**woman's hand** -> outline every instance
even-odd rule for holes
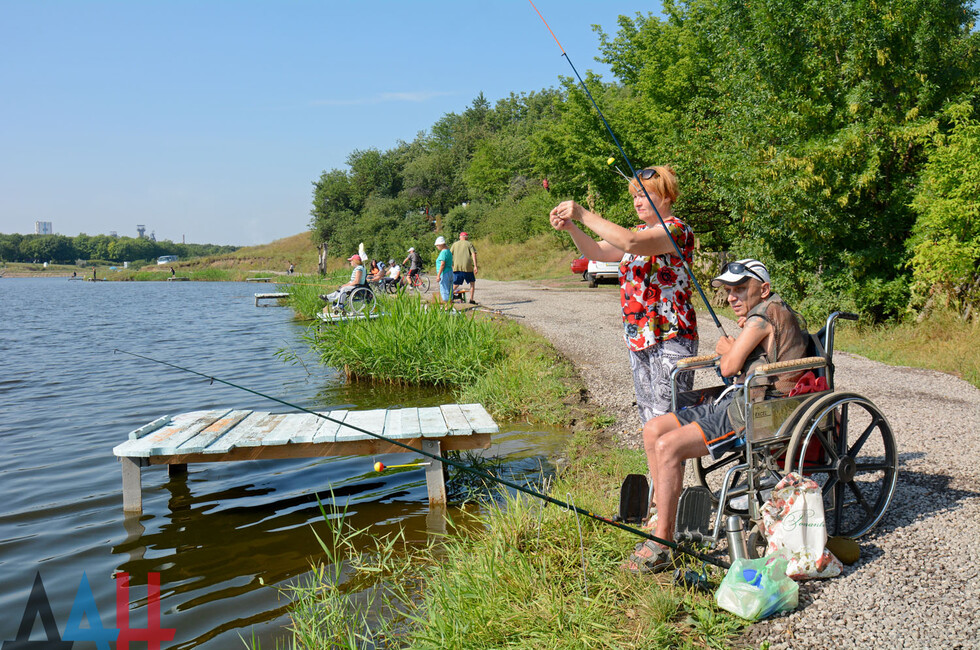
[[[573,221],[581,221],[585,210],[580,205],[573,201],[564,201],[554,208],[551,212],[549,216],[552,226],[557,230],[567,230]]]

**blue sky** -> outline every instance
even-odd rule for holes
[[[324,169],[343,168],[352,149],[390,148],[400,140],[410,141],[446,113],[463,111],[481,91],[493,102],[509,94],[550,87],[572,72],[556,44],[527,0],[361,2],[345,1],[119,1],[0,0],[0,233],[32,233],[35,220],[52,221],[55,232],[67,235],[108,233],[135,236],[138,223],[161,239],[189,242],[252,245],[295,234],[308,228],[312,183]],[[536,0],[536,4],[580,72],[608,72],[594,61],[599,45],[592,23],[615,34],[617,15],[660,10],[659,2],[643,6],[619,0]]]

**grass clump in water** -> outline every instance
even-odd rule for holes
[[[324,364],[343,370],[349,378],[394,383],[435,385],[454,389],[457,401],[482,403],[495,417],[511,419],[533,417],[537,421],[563,425],[571,419],[568,395],[578,395],[580,384],[573,368],[541,337],[511,322],[484,317],[482,313],[449,311],[422,302],[417,295],[406,294],[397,296],[378,296],[381,318],[343,323],[312,329],[307,339]]]
[[[395,383],[428,384],[438,386],[456,387],[474,382],[502,358],[502,347],[496,336],[494,327],[488,320],[470,318],[458,313],[422,303],[418,296],[406,295],[392,297],[377,295],[380,318],[343,323],[322,327],[311,337],[311,343],[324,364],[343,370],[349,378]]]

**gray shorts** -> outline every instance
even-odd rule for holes
[[[700,429],[702,437],[712,459],[718,459],[727,452],[744,445],[744,428],[733,425],[727,411],[733,400],[742,393],[736,390],[728,392],[716,404],[712,398],[702,403],[693,404],[693,400],[687,401],[688,407],[683,399],[678,405],[678,411],[674,413],[680,425],[694,424]],[[697,397],[697,392],[686,395],[685,397]]]
[[[643,422],[671,411],[671,396],[670,375],[680,359],[697,356],[699,341],[677,337],[639,351],[629,351],[638,412]],[[693,373],[684,373],[678,377],[678,391],[690,391],[693,386]]]

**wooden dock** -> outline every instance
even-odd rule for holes
[[[269,282],[273,280],[273,278],[269,277],[253,277],[251,278],[246,278],[245,282]]]
[[[174,416],[163,416],[131,432],[127,440],[112,449],[122,464],[123,511],[142,512],[141,469],[153,465],[167,465],[170,474],[185,472],[188,463],[358,455],[374,455],[405,452],[405,448],[356,430],[363,429],[435,455],[451,450],[487,448],[490,444],[490,434],[499,431],[498,426],[480,404],[450,404],[437,407],[356,411],[338,410],[322,412],[329,420],[310,413],[275,413],[228,409],[190,412]],[[430,504],[446,504],[446,492],[442,462],[432,461],[426,468],[426,480]]]
[[[271,293],[254,293],[255,306],[259,306],[259,300],[270,300],[274,299],[276,300],[290,297],[288,292],[273,292]]]
[[[326,314],[321,312],[316,315],[319,320],[326,323],[333,323],[362,320],[374,319],[384,315],[383,313],[375,312],[370,314],[360,313],[361,314],[356,313]]]

